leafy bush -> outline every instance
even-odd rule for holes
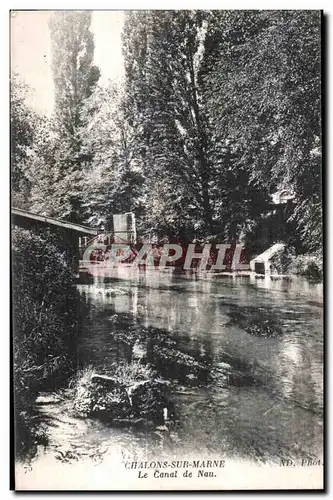
[[[294,274],[302,276],[312,280],[321,280],[323,275],[323,261],[322,254],[320,251],[310,254],[301,254],[297,255],[295,249],[292,247],[285,247],[282,251],[276,254],[272,259],[272,266],[275,272],[281,274]]]
[[[294,259],[290,266],[290,272],[296,274],[303,276],[309,279],[318,281],[322,280],[323,274],[323,262],[321,253],[318,252],[314,254],[309,254],[299,255]]]
[[[75,286],[72,273],[63,256],[58,250],[50,234],[35,234],[19,228],[14,228],[12,234],[12,287],[13,309],[13,341],[14,399],[16,423],[16,453],[19,455],[29,450],[31,446],[32,433],[29,434],[29,419],[32,415],[34,402],[39,390],[58,386],[64,381],[75,366],[76,340],[76,333],[78,325],[78,315],[79,295]]]

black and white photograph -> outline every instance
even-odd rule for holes
[[[323,167],[322,163],[324,12],[319,10],[138,10],[134,10],[10,10],[10,24],[11,334],[13,457],[16,491],[183,491],[322,490],[324,486],[324,404]]]

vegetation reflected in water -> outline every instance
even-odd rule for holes
[[[200,279],[196,276],[164,274],[153,271],[108,279],[95,278],[94,283],[80,284],[79,289],[89,308],[87,323],[78,340],[77,351],[79,367],[91,366],[98,373],[115,363],[131,360],[136,335],[146,351],[147,359],[162,376],[170,381],[175,422],[166,429],[126,427],[114,427],[93,418],[80,419],[75,414],[71,389],[54,395],[49,402],[37,405],[49,429],[49,446],[44,453],[54,453],[62,461],[88,459],[98,460],[116,447],[133,457],[150,457],[176,453],[191,454],[195,453],[275,461],[282,457],[322,457],[322,378],[323,372],[322,286],[299,280],[287,283],[251,280],[246,278]],[[177,352],[208,370],[179,369],[179,356]]]

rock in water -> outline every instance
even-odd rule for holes
[[[114,379],[102,375],[94,374],[91,378],[89,382],[79,386],[76,393],[74,406],[79,415],[96,417],[105,420],[111,421],[116,417],[125,418],[131,413],[131,407],[129,399],[124,386],[118,384]]]
[[[274,315],[273,311],[269,312],[262,308],[245,307],[239,308],[232,304],[231,311],[227,314],[231,318],[229,324],[237,325],[249,334],[265,338],[276,337],[283,334],[283,331],[279,319]]]
[[[105,375],[93,374],[90,378],[89,382],[78,386],[74,405],[79,414],[83,416],[89,416],[108,421],[110,424],[115,423],[125,425],[135,425],[144,422],[150,422],[159,424],[164,422],[163,411],[169,404],[169,394],[168,383],[165,381],[154,379],[134,381],[131,385],[126,386],[115,378]]]
[[[164,409],[169,403],[169,390],[166,382],[157,380],[147,380],[136,383],[127,390],[130,395],[133,411],[136,417],[146,418],[146,419],[151,420],[155,423],[164,423]]]
[[[206,376],[209,368],[203,361],[198,361],[193,357],[174,348],[154,346],[153,351],[154,360],[160,371],[168,376],[172,373],[173,378],[177,378],[185,382],[197,382]]]

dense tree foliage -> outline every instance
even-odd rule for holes
[[[295,194],[295,207],[292,217],[296,219],[305,244],[308,248],[320,245],[321,169],[320,144],[321,128],[321,90],[320,13],[315,11],[275,11],[214,13],[210,36],[219,48],[214,69],[207,77],[207,101],[212,127],[217,136],[218,147],[213,149],[212,154],[218,161],[220,141],[226,138],[238,151],[233,166],[249,171],[250,186],[258,186],[262,195],[265,191],[271,193],[282,187],[291,188]],[[224,26],[224,30],[215,27],[220,24]],[[238,190],[243,192],[238,183]]]
[[[146,223],[148,229],[164,234],[203,237],[213,233],[233,241],[253,232],[260,222],[273,192],[286,186],[295,193],[294,209],[290,218],[295,220],[306,248],[320,245],[321,170],[320,153],[320,13],[313,11],[256,11],[146,12],[127,12],[123,36],[124,44],[127,95],[130,102],[128,119],[137,131],[134,140],[135,154],[145,174],[145,187],[148,193]]]
[[[35,139],[35,127],[38,121],[38,116],[25,104],[25,98],[28,90],[26,85],[19,79],[17,75],[13,74],[11,80],[11,104],[10,121],[11,143],[11,163],[12,199],[15,206],[23,208],[27,205],[30,192],[30,185],[27,173],[27,165],[30,151]]]
[[[82,153],[91,158],[91,160],[84,170],[83,187],[83,200],[85,212],[88,216],[87,222],[93,224],[100,221],[105,225],[111,224],[112,214],[134,211],[139,215],[141,207],[140,202],[141,198],[142,174],[135,164],[132,148],[133,130],[124,118],[126,101],[122,89],[111,83],[107,88],[97,87],[92,95],[87,99],[83,111],[85,126],[81,127],[82,141]]]
[[[212,209],[210,197],[211,164],[207,154],[207,133],[198,80],[202,56],[202,41],[203,21],[201,13],[180,11],[146,12],[129,12],[126,18],[123,36],[126,75],[125,86],[127,97],[130,103],[127,118],[136,131],[134,139],[136,155],[145,175],[147,229],[170,236],[193,238],[197,230],[206,235],[212,233]]]
[[[124,83],[117,85],[111,83],[106,87],[96,86],[99,73],[93,64],[93,39],[90,30],[90,12],[59,12],[54,14],[50,23],[53,55],[53,70],[55,85],[55,112],[51,120],[41,119],[36,127],[25,175],[31,182],[31,208],[39,212],[93,224],[101,220],[109,221],[114,213],[133,211],[137,214],[139,234],[187,240],[211,238],[249,242],[261,238],[264,246],[281,238],[297,246],[299,251],[314,251],[321,247],[321,105],[320,98],[321,70],[320,13],[316,11],[127,11],[122,38],[125,69]],[[296,196],[284,214],[284,230],[279,232],[279,223],[271,203],[271,194],[286,187]],[[23,127],[23,141],[29,141],[30,130]],[[266,239],[261,236],[263,226],[271,228]]]

